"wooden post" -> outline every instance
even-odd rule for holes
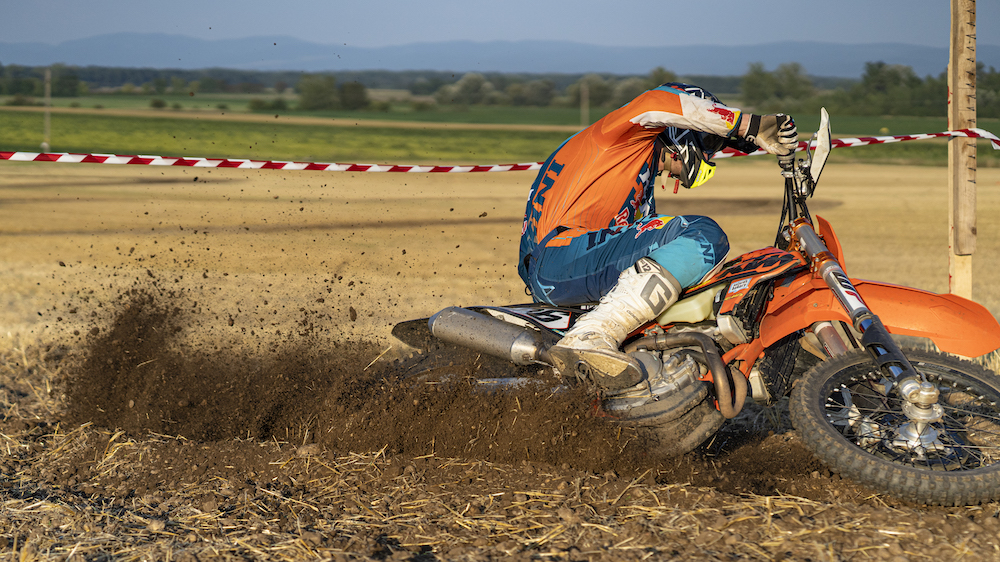
[[[43,152],[50,152],[50,120],[51,98],[51,69],[46,67],[44,75],[44,98],[45,108],[43,122],[43,141],[40,145]]]
[[[581,120],[581,127],[585,128],[590,125],[589,114],[589,85],[585,77],[580,84],[580,98]]]
[[[972,293],[972,258],[976,245],[976,140],[971,138],[955,137],[949,140],[949,289],[951,293],[971,299]],[[976,127],[976,9],[975,0],[951,0],[951,39],[948,77],[949,97],[948,128],[952,130]]]

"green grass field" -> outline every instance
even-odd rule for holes
[[[444,106],[432,105],[431,109],[417,110],[411,103],[400,101],[390,103],[387,111],[366,110],[362,111],[299,111],[293,108],[298,104],[292,94],[283,97],[291,108],[278,112],[283,115],[349,119],[372,119],[396,121],[463,123],[566,125],[580,125],[582,112],[577,108],[555,107],[491,106]],[[279,96],[270,94],[212,94],[116,95],[112,94],[92,95],[70,98],[52,98],[52,106],[57,107],[144,110],[168,112],[178,109],[186,111],[220,111],[220,106],[227,112],[244,113],[249,112],[248,105],[253,98],[270,102]],[[588,114],[592,123],[607,113],[611,108],[591,108]],[[151,109],[150,103],[154,98],[166,102],[166,107],[159,110]],[[0,107],[12,97],[0,95]]]
[[[97,94],[75,97],[60,97],[52,98],[51,102],[53,107],[70,107],[114,109],[150,109],[150,102],[154,99],[160,99],[166,102],[168,109],[178,103],[184,110],[218,110],[220,104],[233,111],[246,111],[249,101],[254,98],[266,98],[274,96],[218,93],[220,94],[198,94],[191,96],[187,94],[141,95],[129,95]],[[5,104],[13,96],[0,96],[0,105]],[[34,98],[34,102],[41,102],[42,98]]]
[[[391,103],[388,111],[299,111],[294,109],[296,103],[294,94],[283,96],[292,108],[278,112],[288,116],[306,116],[345,119],[372,119],[398,121],[461,123],[558,125],[576,126],[580,124],[581,117],[579,108],[557,107],[491,106],[464,106],[434,105],[428,110],[415,110],[412,104],[401,101]],[[247,113],[250,100],[259,99],[270,101],[277,97],[274,93],[248,94],[199,93],[192,96],[185,94],[141,95],[99,94],[70,98],[52,98],[53,107],[65,107],[148,110],[152,113],[173,111],[176,106],[185,111],[203,111],[218,112],[221,104],[226,112]],[[939,132],[947,129],[947,119],[943,117],[865,116],[833,115],[834,134],[851,136]],[[801,131],[811,131],[819,120],[818,114],[800,114],[795,116]],[[1000,135],[1000,119],[981,119],[978,126]],[[613,108],[590,107],[589,122],[596,121]],[[150,101],[158,98],[166,102],[166,108],[158,110],[150,109]],[[11,96],[0,96],[0,107],[9,100]]]
[[[197,113],[177,113],[170,109],[153,110],[139,106],[120,106],[116,109],[143,110],[141,115],[102,115],[98,112],[74,114],[56,113],[51,116],[51,150],[57,152],[89,152],[315,161],[434,164],[493,164],[544,160],[570,133],[557,131],[453,129],[379,126],[328,126],[321,123],[323,118],[490,124],[566,125],[574,113],[578,125],[580,112],[563,108],[478,107],[406,112],[281,112],[286,116],[306,116],[319,118],[316,124],[249,122],[239,118],[247,113],[231,110],[235,120],[199,119]],[[945,166],[947,162],[946,141],[933,140],[835,150],[834,161],[880,162],[896,164]],[[939,132],[947,128],[944,118],[912,118],[832,116],[834,135],[861,136]],[[42,140],[43,116],[40,112],[0,111],[0,150],[37,151]],[[1000,151],[992,150],[988,141],[979,141],[979,167],[1000,167]],[[819,116],[805,115],[797,117],[802,139],[807,139]],[[1000,132],[1000,120],[982,120],[980,128]],[[141,96],[102,96],[127,100]],[[213,117],[220,112],[211,108]]]
[[[67,114],[52,114],[50,149],[55,152],[88,152],[290,160],[389,163],[502,163],[533,161],[545,158],[567,135],[561,132],[456,130],[376,127],[353,127],[188,119],[146,118]],[[38,151],[43,126],[41,113],[1,112],[0,117],[0,150]]]

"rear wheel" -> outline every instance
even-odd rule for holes
[[[856,350],[816,365],[799,380],[792,394],[790,405],[791,420],[807,446],[830,467],[850,478],[898,498],[921,503],[947,505],[971,505],[1000,498],[1000,377],[975,363],[932,351],[907,350],[905,354],[915,369],[924,375],[940,392],[939,403],[945,413],[942,419],[922,429],[910,421],[902,410],[903,401],[889,385],[889,381],[877,370],[866,350]]]
[[[629,408],[612,410],[608,412],[619,418],[623,425],[635,428],[649,439],[650,453],[658,457],[673,457],[682,455],[692,451],[716,433],[726,420],[715,406],[707,383],[699,380],[693,380],[647,401],[643,404]],[[610,409],[609,403],[617,399],[613,398],[606,401],[604,405]]]
[[[680,456],[694,450],[717,433],[725,421],[724,417],[714,406],[711,400],[706,399],[699,402],[689,410],[681,415],[671,420],[657,425],[641,427],[640,434],[644,434],[651,438],[651,442],[655,444],[650,451],[654,456],[667,458]]]

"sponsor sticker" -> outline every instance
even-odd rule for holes
[[[730,286],[728,292],[730,294],[743,290],[749,287],[751,281],[750,277],[734,281]]]
[[[847,276],[839,272],[834,272],[833,275],[842,289],[842,300],[849,313],[859,310],[867,309],[867,307],[851,282]]]

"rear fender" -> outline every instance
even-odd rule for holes
[[[952,294],[938,294],[907,287],[878,282],[850,279],[870,310],[877,315],[890,333],[931,339],[941,351],[968,357],[977,357],[1000,348],[1000,323],[984,306]],[[822,280],[803,276],[786,285],[777,287],[760,329],[762,343],[766,348],[787,334],[806,328],[819,321],[843,321],[850,324],[850,320],[837,299]]]

